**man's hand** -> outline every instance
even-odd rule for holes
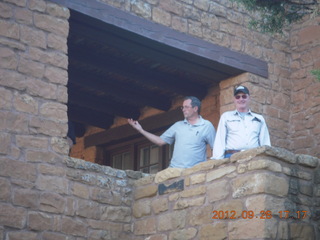
[[[141,124],[140,126],[139,122],[132,119],[128,119],[128,123],[135,129],[140,132],[143,130]]]

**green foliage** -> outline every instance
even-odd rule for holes
[[[315,70],[311,70],[311,73],[316,77],[319,82],[320,80],[320,69],[313,69]]]
[[[283,28],[287,25],[300,20],[307,14],[319,14],[319,3],[317,3],[317,0],[230,0],[237,2],[241,4],[250,12],[259,13],[259,19],[252,18],[250,22],[250,26],[262,32],[275,33],[281,33]]]

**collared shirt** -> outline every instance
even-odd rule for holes
[[[173,155],[170,163],[170,167],[181,168],[189,168],[201,162],[206,161],[207,157],[206,150],[206,145],[209,144],[212,150],[215,136],[215,130],[213,125],[210,121],[203,119],[201,115],[197,123],[192,125],[186,119],[183,121],[179,121],[174,124],[160,136],[166,143],[170,144],[174,143]]]
[[[262,115],[257,114],[250,111],[242,115],[236,110],[234,111],[230,111],[223,113],[220,119],[218,127],[214,146],[212,159],[220,159],[224,158],[224,154],[226,150],[244,150],[257,147],[259,146],[268,145],[270,146],[270,138],[268,129],[265,120]]]

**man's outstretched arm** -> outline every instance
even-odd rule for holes
[[[155,144],[159,146],[165,145],[167,143],[164,141],[158,136],[149,132],[145,131],[139,123],[139,122],[132,119],[128,119],[128,123],[135,129],[148,139],[150,141]]]

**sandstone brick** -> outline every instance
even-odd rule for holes
[[[38,112],[38,101],[34,98],[26,94],[24,94],[20,95],[19,93],[15,92],[14,95],[14,99],[13,103],[16,110],[23,112],[35,114],[39,113]]]
[[[86,199],[89,199],[90,194],[89,189],[90,188],[86,185],[81,183],[74,182],[71,188],[71,190],[72,194],[78,197]]]
[[[154,199],[151,204],[153,210],[155,214],[157,214],[161,212],[167,211],[168,209],[168,200],[165,198],[161,198],[159,199]],[[320,194],[320,189],[319,191],[319,196]]]
[[[63,213],[65,209],[66,203],[66,199],[60,195],[53,192],[49,192],[41,194],[39,201],[40,201],[40,210],[47,212],[54,213]]]
[[[130,222],[132,217],[131,216],[132,212],[130,208],[129,207],[115,206],[108,206],[105,210],[102,215],[102,220],[107,220],[126,223]]]
[[[0,203],[0,213],[1,211],[0,218],[0,222],[1,226],[5,226],[12,227],[18,229],[23,229],[25,226],[27,219],[27,212],[25,209],[17,207],[14,207],[10,205],[2,203]]]
[[[146,216],[151,214],[151,200],[144,200],[142,201],[137,201],[133,203],[132,210],[133,216],[137,218],[142,218],[140,217]]]
[[[78,200],[78,205],[76,211],[76,215],[82,217],[92,219],[101,219],[101,216],[102,208],[99,203],[93,202],[94,201],[82,200]]]
[[[68,80],[68,72],[64,69],[59,68],[50,66],[46,66],[45,71],[44,77],[50,81],[48,82],[64,85],[66,85]]]
[[[34,22],[35,26],[39,28],[48,32],[54,33],[61,36],[66,37],[68,36],[69,29],[69,25],[67,20],[50,16],[43,14],[38,13],[34,13]]]
[[[46,2],[43,0],[29,0],[28,5],[28,6],[30,10],[34,10],[40,12],[44,12],[46,9]]]
[[[217,182],[213,182],[212,184],[207,187],[207,197],[209,202],[213,202],[221,200],[226,198],[230,193],[230,189],[229,182],[225,180],[224,180]]]
[[[32,11],[29,10],[25,8],[16,8],[15,11],[15,18],[17,22],[22,24],[31,25],[33,21],[32,16]]]
[[[66,122],[60,122],[48,119],[46,119],[40,118],[35,116],[30,118],[29,128],[31,133],[37,134],[41,135],[42,134],[49,136],[56,136],[54,137],[62,136],[66,136],[67,130],[67,126]]]
[[[10,87],[14,89],[22,90],[26,89],[27,83],[26,85],[25,78],[27,78],[23,75],[19,73],[13,71],[3,70],[5,69],[0,69],[0,82],[2,86],[5,86]]]
[[[105,203],[113,205],[118,206],[121,204],[121,196],[119,192],[115,191],[106,190],[102,189],[95,188],[91,190],[91,197],[92,199],[102,203]]]
[[[52,216],[49,215],[44,213],[38,212],[29,212],[28,215],[28,226],[31,230],[38,231],[48,231],[52,230],[52,226],[53,220]]]
[[[157,226],[157,230],[161,232],[161,231],[165,231],[177,229],[181,229],[185,228],[186,224],[186,221],[187,211],[183,210],[178,210],[180,211],[174,211],[160,215],[159,216],[157,220],[158,222]]]
[[[214,223],[212,224],[202,225],[199,231],[199,240],[214,240],[227,239],[228,235],[228,228],[227,223]]]
[[[171,15],[167,12],[159,8],[156,7],[152,9],[152,19],[153,21],[161,24],[166,26],[170,26],[171,24]]]
[[[37,174],[35,165],[19,161],[12,160],[10,159],[1,159],[0,157],[0,176],[7,176],[11,178],[11,182],[14,178],[15,179],[27,181],[34,182],[36,178]]]
[[[167,168],[157,173],[155,177],[155,183],[160,183],[170,179],[175,178],[181,176],[181,171],[182,173],[183,169],[175,168]]]
[[[236,169],[236,167],[234,166],[228,166],[226,167],[225,167],[215,170],[212,171],[207,173],[206,180],[206,182],[209,182],[220,178],[235,171]]]
[[[232,182],[233,192],[233,198],[237,198],[257,193],[266,193],[273,194],[277,196],[286,196],[288,193],[289,185],[285,178],[265,173],[256,174],[245,176],[241,178],[234,179]]]
[[[223,211],[225,214],[226,215],[228,214],[230,217],[234,215],[235,219],[236,218],[240,216],[241,216],[243,209],[244,211],[244,207],[242,201],[242,200],[235,200],[231,199],[233,200],[228,200],[224,201],[216,207],[215,207],[213,211]],[[246,208],[251,210],[251,208],[248,207]]]
[[[63,235],[59,233],[53,232],[43,232],[42,235],[43,240],[68,240],[69,237],[65,235]]]
[[[186,198],[196,196],[201,195],[205,193],[206,193],[206,186],[198,186],[200,187],[195,187],[185,190],[180,193],[180,195],[182,198]]]
[[[45,65],[41,63],[35,61],[24,59],[26,58],[20,58],[19,62],[18,69],[19,72],[28,76],[38,78],[42,78],[44,75],[44,71]]]
[[[0,129],[16,133],[27,133],[28,129],[28,119],[27,115],[15,113],[7,111],[8,112],[0,112]]]
[[[61,220],[61,232],[67,234],[69,234],[75,236],[85,237],[87,233],[87,229],[85,224],[82,221],[66,217],[62,217]]]
[[[194,226],[200,226],[206,224],[212,223],[212,210],[213,210],[211,205],[206,205],[202,207],[193,208],[189,210],[187,220],[187,225]]]
[[[16,54],[15,53],[15,52],[8,48],[0,47],[0,66],[1,68],[12,69],[16,69],[16,68],[18,65],[18,59]]]
[[[0,35],[6,37],[18,40],[20,36],[19,31],[19,25],[16,23],[11,22],[3,20],[0,19]]]
[[[148,219],[139,220],[135,221],[134,224],[134,234],[137,235],[146,235],[155,234],[156,232],[156,219],[154,218],[146,218]]]
[[[13,8],[9,5],[5,3],[1,2],[0,5],[0,17],[5,18],[9,18],[13,16]]]
[[[255,215],[263,215],[268,211],[270,211],[274,219],[275,216],[279,216],[279,212],[289,211],[292,212],[294,211],[294,207],[292,204],[290,207],[290,204],[285,202],[285,199],[272,196],[268,195],[259,195],[255,196],[251,196],[245,201],[245,205],[248,210],[249,211],[253,211]]]
[[[32,240],[36,240],[38,237],[38,233],[32,232],[9,232],[8,235],[8,239],[13,240],[28,239]]]
[[[38,47],[44,49],[46,48],[47,44],[46,35],[44,31],[38,30],[28,26],[21,25],[20,32],[21,33],[20,40],[23,43],[29,46]]]
[[[10,182],[6,179],[4,178],[0,178],[0,201],[9,202],[11,195],[11,187]]]
[[[68,181],[63,177],[51,176],[47,176],[41,175],[37,177],[36,185],[37,189],[42,190],[51,191],[55,193],[66,194],[68,193]]]
[[[44,102],[40,107],[40,114],[44,116],[45,117],[53,119],[58,121],[58,120],[67,122],[68,119],[67,114],[67,107],[66,105],[54,102]]]
[[[16,138],[16,142],[18,147],[36,149],[47,149],[48,147],[48,142],[47,138],[43,137],[34,136],[24,135],[17,135]]]
[[[300,165],[309,167],[314,168],[318,166],[319,165],[319,161],[320,161],[318,158],[307,155],[305,155],[299,154],[301,155],[297,155],[297,160]]]
[[[20,206],[29,208],[33,209],[37,209],[39,204],[39,196],[40,196],[39,192],[33,190],[27,189],[15,189],[13,192],[13,202],[16,206]]]
[[[290,234],[290,238],[293,239],[315,239],[314,231],[313,226],[307,224],[301,223],[291,223],[290,225],[289,223]]]
[[[30,47],[28,53],[23,56],[26,58],[28,58],[37,62],[39,62],[47,65],[48,64],[57,67],[65,69],[67,69],[68,65],[68,60],[67,55],[63,53],[60,51],[51,51],[40,49],[41,48]]]
[[[201,206],[203,205],[205,201],[205,197],[197,197],[199,198],[185,199],[180,199],[175,202],[173,209],[175,210],[182,209],[194,206]]]
[[[169,236],[169,240],[185,240],[194,239],[197,233],[197,229],[195,228],[185,228],[187,229],[179,230],[178,230],[170,232]]]
[[[135,14],[144,18],[150,19],[152,15],[151,8],[150,4],[146,4],[145,2],[141,1],[137,1],[133,3],[131,7],[131,11]]]
[[[0,153],[3,154],[9,154],[11,149],[11,136],[12,135],[1,132],[0,135],[0,143],[1,141],[0,149]]]
[[[40,173],[46,175],[50,175],[54,176],[63,177],[65,176],[66,172],[65,168],[52,165],[43,164],[39,164],[38,167],[39,174]]]
[[[255,161],[250,161],[248,164],[248,169],[249,171],[261,169],[267,169],[274,172],[281,172],[282,170],[282,168],[280,164],[279,163],[262,158]]]
[[[46,11],[52,16],[60,18],[68,19],[70,17],[70,13],[68,8],[60,6],[56,4],[52,3],[47,3],[47,6]]]
[[[45,151],[31,150],[27,150],[26,153],[25,157],[26,161],[31,162],[40,162],[53,163],[57,161],[58,161],[59,158],[60,157],[51,152]]]
[[[260,219],[255,218],[251,219],[242,219],[228,224],[229,229],[229,239],[232,240],[238,239],[242,239],[267,238],[275,239],[276,238],[277,230],[277,220],[273,219],[264,220]]]
[[[153,235],[146,238],[144,239],[147,240],[168,240],[167,236],[163,234],[156,234],[158,235]]]
[[[204,182],[206,178],[206,174],[202,173],[200,174],[198,174],[190,176],[190,180],[191,184],[197,184],[202,183]]]
[[[4,88],[0,88],[0,109],[7,109],[7,110],[11,109],[12,105],[12,101],[13,95],[11,91],[7,90]]]
[[[157,186],[153,185],[147,185],[149,186],[140,187],[135,189],[135,197],[134,195],[135,200],[136,200],[147,197],[151,197],[156,195],[158,189]]]
[[[171,23],[172,28],[178,31],[182,32],[186,32],[188,31],[188,27],[187,20],[183,18],[176,16],[172,16],[172,25]]]

